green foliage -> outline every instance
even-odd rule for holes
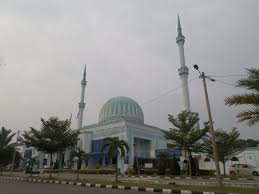
[[[244,149],[248,147],[257,147],[255,146],[259,145],[259,140],[249,139],[238,139],[237,142],[237,147],[241,149]]]
[[[29,171],[31,176],[32,176],[33,171],[33,167],[38,164],[39,161],[38,161],[37,157],[34,157],[26,159],[25,163],[26,167],[26,171],[27,169]]]
[[[106,142],[108,142],[103,145],[101,150],[102,152],[108,149],[108,155],[109,159],[112,159],[114,153],[116,153],[116,155],[119,151],[121,157],[125,157],[125,154],[129,152],[129,147],[127,143],[123,140],[119,140],[118,138],[114,137],[108,137],[103,140]]]
[[[186,151],[188,155],[189,164],[191,167],[191,151],[196,147],[203,136],[205,136],[209,129],[208,123],[204,123],[204,128],[198,128],[199,117],[197,113],[185,111],[183,111],[176,117],[169,115],[169,121],[173,124],[174,128],[170,128],[170,131],[163,131],[165,135],[165,138],[173,141],[174,142],[174,146]],[[191,168],[189,168],[189,174],[191,174]]]
[[[13,154],[16,148],[16,143],[11,143],[12,140],[15,135],[15,133],[12,133],[11,130],[8,130],[3,127],[2,126],[0,133],[0,170],[2,171],[3,168],[7,165],[13,162],[12,161]]]
[[[80,170],[83,162],[87,162],[88,160],[88,156],[84,151],[79,148],[76,148],[78,149],[72,151],[71,154],[71,156],[72,160],[76,160],[77,164],[77,180],[79,180],[79,168]]]
[[[168,163],[169,163],[168,165],[170,170],[170,174],[175,175],[180,175],[181,172],[180,167],[178,163],[178,161],[176,157],[174,155],[173,157],[169,159]]]
[[[259,121],[259,69],[246,69],[248,74],[248,77],[243,79],[238,80],[237,83],[236,87],[239,87],[244,88],[252,92],[239,95],[234,95],[226,98],[225,100],[225,104],[230,106],[235,105],[235,106],[240,105],[248,105],[252,106],[252,108],[241,112],[237,115],[238,120],[241,122],[246,121],[249,126],[251,126],[255,124]]]
[[[52,154],[55,153],[61,153],[65,151],[67,149],[73,147],[77,144],[79,133],[79,131],[74,130],[70,129],[71,121],[67,119],[65,120],[60,120],[56,117],[52,117],[48,120],[41,119],[42,124],[40,130],[36,130],[35,128],[31,127],[30,130],[25,132],[20,140],[20,141],[28,147],[33,147],[37,149],[38,151],[42,151],[50,154],[50,158],[51,169],[52,167]]]
[[[100,168],[98,169],[83,169],[77,170],[77,173],[82,174],[113,174],[115,173],[115,169],[107,169],[109,168],[105,169]],[[52,173],[71,173],[75,171],[71,169],[57,169],[52,171],[54,172]],[[49,173],[50,171],[51,170],[47,169],[42,172],[44,173]]]
[[[160,175],[164,175],[170,173],[168,174],[175,175],[179,175],[181,173],[180,166],[179,166],[177,158],[175,156],[171,157],[169,157],[169,155],[165,153],[161,153],[158,157],[158,164],[157,162],[158,174]],[[169,171],[169,173],[167,169],[171,170]]]
[[[219,161],[221,161],[225,167],[225,162],[228,160],[236,153],[240,150],[238,140],[240,134],[234,127],[230,132],[226,132],[221,130],[218,130],[214,132],[215,138],[215,142],[217,146],[218,152]],[[205,153],[206,153],[209,158],[213,158],[213,148],[212,143],[211,136],[212,135],[208,134],[203,138],[203,143],[202,143],[199,151]],[[224,168],[224,172],[225,174],[225,170]]]
[[[72,151],[71,154],[72,161],[74,158],[77,162],[77,170],[81,169],[82,164],[83,162],[87,162],[88,160],[88,156],[84,151],[79,148],[76,148],[78,149]]]
[[[166,170],[168,166],[168,162],[169,158],[168,154],[162,153],[158,156],[158,162],[157,166],[159,174],[161,175],[165,175]]]
[[[37,163],[38,165],[38,161],[37,157],[34,157],[26,159],[26,167],[32,169]]]
[[[78,140],[79,131],[73,131],[70,127],[71,121],[69,120],[60,120],[56,117],[51,117],[50,119],[46,121],[43,119],[41,119],[42,125],[40,130],[37,130],[31,126],[30,131],[26,131],[23,135],[23,138],[20,140],[28,147],[35,147],[37,150],[42,151],[49,153],[63,152],[64,151],[68,148],[72,147],[76,145]]]
[[[116,156],[120,153],[120,157],[125,157],[126,153],[130,152],[129,151],[129,147],[128,144],[124,140],[120,140],[116,137],[106,137],[108,138],[104,138],[104,142],[108,142],[104,144],[101,149],[102,152],[108,149],[108,151],[107,151],[109,159],[111,160],[115,152]],[[116,162],[116,183],[118,180],[118,162]]]

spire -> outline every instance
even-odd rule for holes
[[[178,16],[178,25],[177,29],[178,33],[178,36],[182,36],[182,30],[180,20],[179,13]]]
[[[85,64],[83,76],[83,81],[86,81],[86,66]]]
[[[185,39],[185,38],[182,33],[182,30],[180,20],[179,13],[178,16],[178,21],[177,30],[178,34],[176,38],[176,40],[177,42],[182,41],[186,40]]]

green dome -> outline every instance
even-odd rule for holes
[[[130,121],[144,123],[144,117],[143,112],[139,104],[131,98],[119,96],[120,97],[116,97],[112,98],[105,103],[102,108],[99,115],[99,121],[100,123],[119,119],[124,119]]]

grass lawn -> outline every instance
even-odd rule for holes
[[[120,181],[117,183],[113,180],[104,180],[98,179],[96,180],[90,179],[86,180],[81,180],[78,182],[87,183],[98,184],[102,184],[107,185],[105,184],[114,185],[118,185],[131,187],[132,186],[139,187],[164,189],[183,190],[199,191],[212,192],[227,192],[231,193],[250,194],[259,194],[259,188],[249,188],[229,187],[208,186],[188,185],[176,185],[157,183],[149,183],[141,181]],[[75,182],[75,180],[71,179],[63,179],[53,178],[50,180],[68,181]],[[31,177],[33,179],[47,179],[49,178],[37,176],[39,177]],[[29,178],[31,178],[30,177],[26,177]]]

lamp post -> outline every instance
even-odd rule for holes
[[[213,154],[215,163],[216,171],[216,175],[219,186],[222,186],[222,182],[221,178],[220,171],[219,161],[217,148],[215,140],[213,125],[212,117],[210,107],[209,101],[207,88],[206,83],[206,79],[208,79],[213,82],[215,81],[215,80],[207,76],[206,76],[204,72],[200,72],[199,69],[198,65],[195,64],[194,67],[200,74],[200,78],[202,79],[204,88],[205,95],[205,99],[207,108],[208,116],[209,120],[210,130],[211,137],[213,149]]]

